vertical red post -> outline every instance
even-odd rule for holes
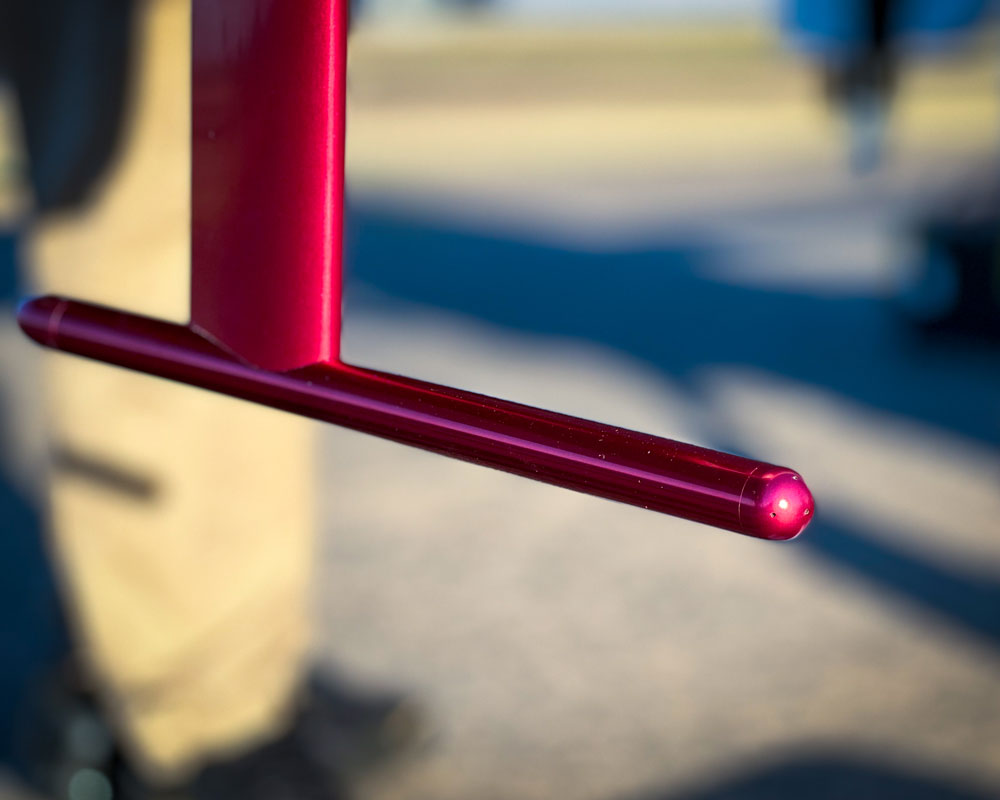
[[[193,0],[193,67],[192,324],[252,365],[282,372],[316,362],[337,362],[339,353],[344,147],[344,104],[348,0]]]

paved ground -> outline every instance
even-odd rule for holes
[[[333,430],[325,431],[323,581],[319,589],[324,653],[371,680],[410,687],[430,705],[441,727],[438,745],[424,760],[367,788],[371,798],[726,796],[815,796],[801,776],[826,784],[834,774],[847,779],[855,796],[990,796],[1000,790],[1000,661],[997,457],[1000,390],[995,354],[960,347],[921,349],[908,340],[883,299],[895,273],[891,180],[880,192],[845,188],[837,178],[818,176],[802,191],[761,190],[757,205],[727,214],[716,234],[671,231],[671,189],[635,186],[635,218],[659,207],[664,229],[597,247],[590,226],[579,250],[567,242],[565,205],[586,205],[579,190],[561,208],[548,240],[539,232],[542,210],[525,197],[498,232],[472,212],[413,215],[379,197],[356,201],[354,288],[348,315],[347,354],[356,361],[745,452],[800,468],[817,494],[820,513],[806,537],[791,546],[769,546]],[[520,212],[528,232],[518,237],[512,221]],[[758,780],[781,789],[754,795]]]
[[[820,516],[801,542],[776,548],[339,432],[326,430],[326,581],[319,592],[325,654],[372,680],[409,686],[431,706],[441,727],[438,745],[422,762],[371,783],[368,798],[731,797],[987,797],[1000,792],[1000,661],[997,650],[1000,400],[996,353],[959,345],[923,348],[910,339],[886,302],[906,276],[906,249],[899,240],[914,206],[955,180],[955,164],[982,150],[975,137],[993,135],[986,117],[966,125],[935,111],[934,91],[914,89],[904,102],[895,166],[866,181],[843,175],[835,130],[810,107],[807,78],[755,61],[754,77],[733,85],[709,70],[688,75],[688,105],[682,78],[649,91],[673,96],[660,107],[648,97],[596,114],[585,105],[519,102],[509,127],[490,125],[476,106],[446,97],[413,104],[419,86],[463,83],[410,80],[392,104],[392,82],[354,100],[368,115],[352,128],[355,185],[346,353],[360,362],[758,455],[802,469],[818,497]],[[419,136],[428,105],[451,122],[430,139]],[[412,165],[384,183],[381,170],[396,157]],[[533,85],[543,94],[558,82],[550,74]],[[592,65],[597,85],[616,79]],[[952,122],[972,139],[951,135]]]
[[[753,116],[750,154],[694,159],[693,133],[680,150],[659,149],[621,134],[645,114],[640,102],[611,130],[584,126],[590,157],[562,157],[554,135],[544,154],[510,146],[476,114],[474,129],[444,125],[407,156],[398,148],[432,116],[426,104],[379,111],[374,100],[356,113],[356,132],[379,129],[383,138],[354,147],[346,356],[362,363],[759,456],[800,469],[818,497],[817,520],[793,545],[766,544],[442,459],[348,432],[324,428],[316,608],[319,657],[366,684],[409,689],[427,705],[438,735],[426,754],[361,786],[365,800],[886,797],[981,798],[1000,796],[1000,462],[1000,376],[997,351],[961,343],[923,344],[910,337],[887,302],[906,269],[898,233],[915,198],[947,183],[990,132],[980,125],[941,150],[951,124],[987,119],[975,103],[954,121],[940,110],[920,117],[940,122],[880,177],[859,181],[842,175],[832,135],[778,159],[783,124]],[[31,357],[16,336],[2,336],[4,362]],[[515,103],[495,119],[523,120]]]

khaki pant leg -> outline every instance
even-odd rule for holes
[[[56,454],[51,493],[55,550],[83,652],[138,760],[154,776],[179,779],[207,758],[273,736],[281,727],[300,678],[307,637],[307,585],[313,537],[310,423],[269,410],[107,366],[56,354],[46,357],[51,437]],[[124,153],[93,206],[82,214],[48,222],[37,230],[29,249],[42,289],[180,321],[187,317],[189,249],[189,1],[151,0],[141,21],[140,78]]]

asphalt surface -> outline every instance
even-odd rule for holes
[[[567,492],[333,429],[324,433],[322,578],[317,588],[322,653],[347,673],[410,690],[426,704],[439,732],[434,746],[416,762],[371,781],[364,798],[988,797],[1000,792],[998,464],[1000,383],[996,350],[960,343],[920,343],[902,323],[889,300],[902,272],[898,240],[916,184],[944,179],[900,170],[881,180],[857,183],[831,173],[800,182],[777,173],[750,190],[735,178],[712,187],[720,201],[695,224],[676,205],[677,180],[635,181],[610,214],[606,186],[567,187],[544,194],[445,195],[412,199],[355,195],[345,350],[349,360],[753,455],[800,469],[818,498],[817,520],[796,543],[772,545]],[[566,208],[579,209],[581,235],[573,242]]]

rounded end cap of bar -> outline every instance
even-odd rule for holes
[[[24,333],[39,344],[50,347],[55,345],[56,326],[52,323],[57,322],[67,301],[51,296],[27,298],[19,303],[16,314],[17,322]]]
[[[741,502],[741,518],[745,532],[757,537],[772,540],[789,540],[798,536],[811,521],[815,513],[815,504],[812,494],[799,474],[789,470],[779,470],[751,478],[752,486],[748,485]]]

